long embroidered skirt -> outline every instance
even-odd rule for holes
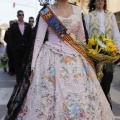
[[[43,46],[40,52],[36,62],[35,73],[34,75],[24,103],[21,108],[17,117],[17,120],[114,120],[113,114],[102,90],[98,80],[97,79],[95,73],[89,63],[80,55],[78,55],[62,54],[58,52],[53,50],[46,46]]]

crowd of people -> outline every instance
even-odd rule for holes
[[[17,79],[16,79],[18,82],[18,74],[21,72],[18,70],[22,69],[20,68],[22,65],[22,61],[24,57],[25,52],[29,44],[29,40],[30,38],[31,32],[34,28],[34,24],[35,22],[33,17],[29,17],[29,19],[28,23],[24,22],[24,12],[21,10],[20,9],[17,13],[18,20],[11,20],[9,23],[9,27],[5,33],[4,40],[7,44],[5,50],[4,49],[4,54],[7,54],[8,58],[8,72],[5,66],[4,71],[5,72],[6,72],[11,76],[15,75],[16,73]]]
[[[51,5],[46,4],[40,11],[38,15],[35,27],[34,26],[35,21],[33,17],[29,17],[29,23],[24,22],[24,13],[21,9],[17,13],[18,21],[10,21],[10,26],[6,32],[4,40],[7,44],[6,51],[9,59],[8,66],[9,64],[9,69],[8,73],[11,75],[16,75],[16,84],[14,90],[10,99],[7,106],[8,107],[8,111],[5,117],[5,120],[114,120],[114,116],[112,112],[112,104],[110,98],[110,89],[111,83],[113,79],[114,65],[113,63],[107,64],[104,67],[103,71],[104,75],[100,83],[98,80],[95,73],[94,68],[88,57],[80,51],[74,50],[74,40],[83,44],[87,43],[89,38],[91,38],[94,34],[99,35],[102,33],[108,33],[108,36],[116,40],[115,43],[120,51],[120,35],[116,20],[114,14],[107,10],[107,0],[90,0],[88,7],[89,9],[89,13],[83,16],[82,11],[78,6],[68,3],[68,0],[56,0],[55,4]],[[72,44],[67,43],[67,39],[73,40]],[[48,18],[52,15],[51,19]]]

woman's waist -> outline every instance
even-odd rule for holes
[[[77,55],[78,54],[72,47],[67,44],[62,42],[60,43],[53,43],[49,41],[48,41],[44,44],[46,45],[50,48],[58,52],[63,53],[72,54],[76,54]]]

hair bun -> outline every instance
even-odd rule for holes
[[[55,0],[37,0],[39,1],[41,6],[47,5],[50,4],[48,5],[53,4],[57,1]]]

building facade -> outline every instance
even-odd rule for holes
[[[4,40],[4,37],[5,33],[8,28],[8,25],[7,24],[3,24],[1,25],[0,26],[0,42],[4,44],[5,46],[6,44]]]

